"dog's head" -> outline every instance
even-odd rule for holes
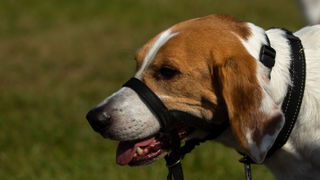
[[[260,47],[266,43],[264,30],[249,23],[241,22],[227,15],[213,15],[202,18],[194,19],[180,23],[164,31],[146,43],[136,54],[137,66],[135,76],[147,85],[163,102],[169,110],[180,110],[205,119],[219,123],[229,117],[232,132],[241,150],[248,154],[252,159],[259,163],[263,161],[284,123],[283,115],[270,96],[269,81],[268,76],[270,70],[262,65],[259,61]],[[124,87],[104,100],[88,113],[87,118],[92,127],[104,137],[113,140],[120,141],[117,151],[117,163],[121,165],[129,164],[133,166],[149,164],[164,156],[170,149],[170,143],[168,137],[161,132],[160,124],[156,115],[138,94],[130,88]],[[183,124],[176,124],[182,142],[194,138],[204,138],[207,133]]]

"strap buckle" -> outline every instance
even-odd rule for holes
[[[169,166],[166,162],[165,166],[168,168],[171,168],[180,163],[182,159],[181,157],[179,160],[174,163],[170,165]]]
[[[264,44],[261,48],[260,53],[260,58],[259,56],[261,63],[262,63],[271,70],[275,63],[276,52],[272,47],[265,45]]]

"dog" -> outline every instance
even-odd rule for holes
[[[320,104],[320,25],[308,26],[294,33],[302,42],[306,59],[306,76],[305,89],[300,111],[297,121],[288,140],[285,145],[271,156],[266,158],[267,153],[284,125],[285,119],[281,107],[288,90],[292,84],[289,71],[292,58],[290,54],[290,46],[283,29],[276,28],[265,30],[249,22],[243,22],[224,14],[217,14],[181,22],[167,29],[148,41],[136,52],[135,57],[137,65],[134,77],[146,84],[161,100],[169,110],[179,110],[211,122],[220,123],[229,117],[230,127],[221,134],[215,141],[249,155],[257,163],[263,163],[272,173],[276,179],[320,179],[320,114],[319,110]],[[150,164],[163,157],[170,151],[170,142],[166,134],[162,132],[158,117],[146,102],[134,91],[126,86],[102,101],[88,113],[87,118],[92,127],[105,138],[112,140],[119,141],[116,160],[119,165],[141,166]],[[259,60],[260,46],[267,44],[266,34],[276,52],[275,64],[272,70],[262,64]],[[204,138],[209,133],[182,123],[176,123],[181,142],[185,142],[195,138]]]

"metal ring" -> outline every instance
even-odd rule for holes
[[[169,168],[173,167],[181,162],[182,158],[178,160],[178,161],[171,165],[168,165],[166,162],[165,166],[168,168]]]
[[[304,50],[304,48],[301,48],[299,51],[299,53],[302,53]]]

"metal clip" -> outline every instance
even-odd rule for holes
[[[248,157],[245,153],[243,156],[244,157],[238,160],[242,163],[244,163],[245,172],[245,176],[246,180],[252,180],[251,175],[251,166],[249,160],[248,162]]]
[[[180,159],[176,162],[171,165],[168,165],[166,162],[165,166],[168,168],[174,167],[176,165],[181,162],[182,158]]]

